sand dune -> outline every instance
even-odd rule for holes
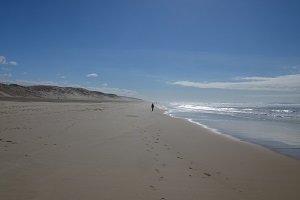
[[[140,99],[115,95],[116,94],[110,94],[104,93],[97,91],[91,91],[83,88],[67,87],[52,86],[48,85],[43,85],[23,86],[15,84],[0,84],[0,100],[15,100],[24,101],[28,100],[35,101],[140,101]]]

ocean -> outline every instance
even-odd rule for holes
[[[165,113],[173,117],[186,119],[187,120],[210,129],[217,134],[223,134],[239,140],[257,144],[263,146],[280,153],[300,160],[300,104],[285,104],[281,103],[273,104],[228,103],[203,103],[199,102],[195,103],[180,103],[172,103],[164,104],[166,111]]]

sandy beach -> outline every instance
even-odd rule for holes
[[[150,104],[142,103],[126,103],[114,102],[96,103],[14,102],[0,101],[0,199],[7,200],[32,200],[87,199],[118,200],[194,200],[198,199],[209,200],[268,200],[281,199],[296,200],[300,199],[300,161],[279,154],[259,146],[242,142],[220,135],[211,132],[207,129],[183,120],[169,117],[160,110],[150,111]]]

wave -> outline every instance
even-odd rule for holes
[[[284,119],[285,120],[295,120],[300,122],[300,108],[299,104],[295,105],[296,104],[266,104],[264,105],[260,104],[256,105],[252,104],[246,104],[212,103],[170,103],[169,108],[174,112],[191,112],[212,114],[229,115],[235,117],[250,118],[255,119],[272,120],[276,120],[276,119],[280,120]]]

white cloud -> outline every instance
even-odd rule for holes
[[[5,56],[0,56],[0,64],[11,65],[17,65],[17,62],[15,61],[10,61],[8,62]]]
[[[292,75],[286,75],[274,77],[250,77],[238,78],[236,82],[201,82],[183,81],[179,81],[173,82],[170,84],[189,87],[201,88],[218,89],[244,90],[248,90],[269,91],[296,91],[294,90],[300,91],[300,74],[296,74]]]
[[[96,73],[89,73],[91,74],[87,74],[86,77],[90,78],[94,78],[98,77],[98,74]]]
[[[13,61],[7,62],[11,65],[17,65],[17,62]]]
[[[6,64],[6,58],[4,56],[0,56],[0,64]]]

